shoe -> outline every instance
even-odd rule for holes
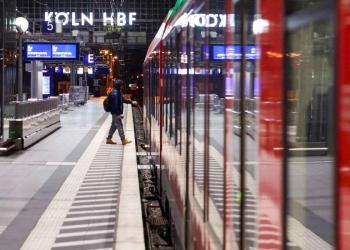
[[[130,143],[133,141],[130,141],[125,138],[123,139],[122,140],[122,145],[125,145]]]
[[[113,139],[107,138],[106,140],[106,144],[113,144],[113,145],[118,143],[115,142],[111,140]]]

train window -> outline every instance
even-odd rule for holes
[[[169,94],[170,94],[169,90],[170,80],[169,81],[170,75],[170,67],[169,52],[168,54],[169,48],[169,42],[166,42],[165,46],[164,47],[164,52],[163,56],[164,64],[164,82],[163,87],[164,85],[163,92],[163,104],[164,122],[164,126],[165,132],[168,132],[169,131],[168,126],[170,117],[169,116]]]
[[[159,96],[160,98],[159,87],[159,59],[160,55],[159,54],[159,49],[155,55],[155,66],[154,68],[155,72],[154,87],[156,100],[155,101],[155,118],[159,126],[159,109],[160,101]]]
[[[172,38],[172,59],[173,57],[172,64],[173,75],[172,80],[172,86],[174,86],[174,91],[175,95],[174,104],[175,117],[174,121],[175,131],[175,143],[176,145],[180,145],[180,147],[177,147],[177,148],[181,155],[181,146],[182,146],[181,141],[182,143],[181,134],[181,85],[179,72],[179,68],[178,66],[180,61],[179,52],[181,47],[180,44],[181,40],[180,39],[180,33],[178,34]]]
[[[177,69],[175,68],[176,62],[176,57],[177,53],[176,48],[176,44],[173,37],[171,37],[170,45],[171,49],[171,68],[172,68],[170,76],[170,83],[169,90],[171,94],[170,95],[170,113],[169,132],[170,138],[173,138],[174,133],[175,115],[175,94],[176,76],[177,72],[173,72]]]
[[[204,193],[208,183],[205,177],[207,176],[205,165],[205,149],[204,145],[205,129],[205,75],[201,72],[205,72],[204,63],[201,59],[201,53],[204,48],[205,40],[201,28],[197,26],[193,28],[191,42],[193,47],[194,57],[194,65],[195,71],[192,77],[193,81],[193,88],[188,91],[193,94],[194,89],[197,89],[196,93],[197,97],[193,97],[194,107],[194,112],[192,112],[193,130],[192,134],[194,138],[193,141],[193,174],[194,178],[193,187],[193,194],[198,207],[204,211],[205,203]],[[187,93],[187,88],[183,90],[183,95]],[[204,12],[204,9],[200,9],[199,13]]]
[[[301,249],[310,249],[311,245],[319,249],[332,249],[336,247],[335,240],[335,193],[334,186],[335,164],[334,157],[335,151],[334,130],[335,98],[334,65],[336,65],[334,57],[334,33],[335,27],[334,20],[331,16],[332,10],[326,10],[330,15],[322,20],[310,22],[303,26],[290,31],[286,35],[286,71],[285,80],[287,84],[286,103],[286,128],[288,148],[287,169],[288,192],[287,199],[288,208],[287,215],[287,235],[291,235],[298,230],[309,233],[306,235],[295,235],[290,240],[297,243]],[[307,1],[316,3],[321,1]],[[315,17],[319,13],[314,13]],[[303,17],[308,20],[308,16]]]
[[[311,7],[311,8],[315,7],[313,8],[326,4],[330,2],[329,0],[310,0],[306,1],[296,0],[287,0],[289,1],[285,1],[286,7],[286,14],[288,15],[296,12],[302,10],[306,9]]]

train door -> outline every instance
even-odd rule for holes
[[[225,31],[225,103],[224,123],[225,131],[225,150],[224,154],[225,160],[225,186],[224,195],[225,199],[224,220],[224,249],[258,249],[258,213],[257,206],[259,197],[258,193],[259,179],[258,173],[259,137],[258,131],[259,115],[258,111],[260,94],[259,78],[259,46],[257,36],[253,31],[252,24],[258,16],[258,1],[226,1],[226,11],[227,19]]]
[[[335,4],[331,1],[296,1],[290,0],[268,1],[226,1],[227,20],[226,27],[225,70],[225,207],[224,214],[225,220],[224,249],[334,249],[336,245],[335,193],[335,128],[334,123],[336,110],[335,103],[335,24],[334,20]],[[255,44],[258,56],[250,66],[249,47]],[[234,26],[229,25],[230,17],[234,18]]]
[[[335,21],[334,16],[335,6],[334,1],[324,1],[312,1],[302,4],[298,1],[284,1],[285,6],[284,49],[284,111],[284,160],[285,182],[284,205],[284,223],[285,237],[284,246],[292,244],[301,249],[310,249],[310,244],[319,249],[335,249],[336,242],[335,237],[335,209],[336,205],[335,178],[335,131],[334,124],[336,112],[334,90],[336,86],[335,75]],[[293,231],[306,231],[308,236],[304,235],[293,235]]]

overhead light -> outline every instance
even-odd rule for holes
[[[16,28],[19,33],[23,33],[27,31],[29,26],[29,23],[27,19],[23,17],[17,17],[15,21]]]

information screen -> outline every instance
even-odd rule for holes
[[[246,46],[246,58],[249,59],[258,59],[258,54],[257,47],[255,46],[250,45]]]
[[[225,45],[221,44],[219,45],[211,45],[212,52],[211,57],[212,60],[217,60],[232,59],[236,59],[241,60],[242,58],[242,47],[239,45]],[[258,54],[257,47],[254,45],[247,45],[245,51],[246,55],[246,59],[250,60],[254,60],[258,59]]]
[[[24,45],[26,53],[26,59],[35,59],[33,60],[42,59],[51,59],[52,55],[52,49],[51,44],[33,43],[28,43]]]
[[[43,76],[43,94],[50,94],[50,76]]]
[[[24,44],[24,59],[27,60],[79,60],[79,43],[33,43],[29,42]]]
[[[77,57],[77,53],[79,53],[79,51],[77,51],[77,44],[52,44],[52,59],[76,59]]]

